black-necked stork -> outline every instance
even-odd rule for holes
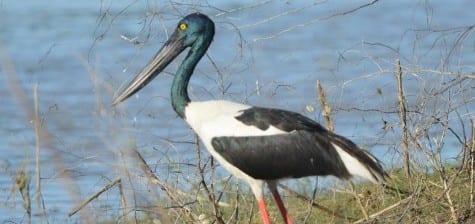
[[[206,147],[215,159],[226,169],[235,176],[247,182],[258,201],[260,212],[264,223],[270,223],[264,200],[263,190],[265,183],[268,186],[286,223],[291,223],[276,186],[278,180],[284,178],[296,178],[317,175],[333,175],[347,180],[353,176],[359,176],[377,183],[383,183],[387,175],[378,160],[368,152],[362,150],[351,141],[346,138],[330,132],[318,123],[298,113],[277,109],[258,107],[232,102],[220,100],[204,101],[191,101],[188,95],[187,88],[195,67],[207,50],[214,36],[215,28],[213,21],[203,14],[195,13],[187,16],[180,20],[173,34],[151,61],[113,100],[113,106],[128,98],[146,85],[186,48],[190,47],[189,52],[179,67],[171,87],[171,100],[173,108],[179,116],[185,120],[199,136]]]

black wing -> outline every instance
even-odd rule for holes
[[[267,130],[269,126],[273,126],[279,129],[284,131],[289,132],[296,130],[305,130],[315,132],[328,132],[325,128],[318,123],[298,113],[279,109],[257,107],[253,107],[242,111],[243,113],[235,118],[246,125],[255,126],[262,130]]]
[[[229,162],[253,178],[270,180],[288,177],[301,177],[315,175],[332,175],[342,178],[347,178],[351,176],[332,143],[337,145],[366,166],[377,180],[385,178],[386,174],[377,160],[370,154],[361,150],[351,141],[343,137],[330,132],[318,123],[298,113],[278,109],[255,107],[245,110],[236,119],[247,125],[254,126],[262,130],[267,130],[271,125],[288,133],[284,134],[267,136],[245,136],[241,137],[231,136],[216,137],[212,139],[212,144],[215,150]]]
[[[216,137],[212,139],[212,144],[215,150],[229,162],[250,176],[259,179],[271,180],[289,177],[295,178],[314,175],[333,175],[344,178],[350,177],[350,175],[336,152],[324,136],[305,131],[295,131],[288,134],[265,136],[235,137]]]

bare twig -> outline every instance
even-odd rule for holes
[[[40,158],[40,122],[38,108],[38,84],[34,84],[33,88],[34,108],[34,116],[33,118],[35,131],[36,149],[35,159],[36,169],[36,194],[35,192],[37,207],[41,209],[41,197],[42,199],[41,192],[41,179]]]
[[[123,214],[121,215],[126,216],[127,212],[126,210],[127,206],[127,205],[124,192],[123,187],[123,185],[121,179],[118,180],[120,180],[117,184],[119,191],[120,198],[122,209]]]
[[[362,223],[366,221],[369,221],[370,219],[374,219],[382,214],[399,206],[409,201],[412,197],[413,196],[410,196],[406,198],[401,200],[396,203],[381,210],[380,211],[370,215],[368,218],[361,219],[354,222],[353,223],[355,224]]]
[[[174,188],[165,183],[164,183],[158,179],[158,178],[153,172],[143,158],[139,152],[134,148],[133,147],[130,151],[132,156],[138,159],[139,163],[139,165],[145,173],[151,182],[159,186],[167,195],[177,206],[174,208],[179,208],[179,209],[184,211],[183,213],[189,217],[194,221],[192,222],[197,222],[197,220],[199,220],[198,216],[179,199],[175,193],[175,192]]]
[[[352,181],[350,180],[348,180],[349,185],[352,193],[357,202],[364,217],[367,221],[369,218],[368,213],[366,209],[356,191],[356,189]]]
[[[334,217],[337,217],[346,220],[352,221],[356,220],[355,218],[344,215],[338,214],[330,209],[320,204],[319,204],[313,200],[308,198],[305,196],[299,193],[280,183],[278,183],[278,186],[285,191],[290,194],[298,198],[306,201],[310,203],[311,203],[312,206]]]
[[[402,128],[402,145],[403,149],[404,167],[406,176],[408,179],[408,183],[410,187],[411,191],[412,189],[412,181],[409,161],[410,161],[409,155],[408,138],[407,122],[406,111],[406,102],[404,93],[403,89],[402,78],[402,68],[399,60],[396,61],[397,68],[396,77],[397,77],[398,93],[399,112]]]
[[[197,152],[198,156],[197,160],[197,166],[198,170],[201,180],[202,185],[208,197],[209,202],[212,204],[213,208],[214,214],[218,223],[223,224],[225,223],[222,217],[222,215],[218,207],[218,205],[216,201],[214,191],[213,192],[209,189],[205,180],[204,173],[205,172],[202,166],[201,161],[202,161],[201,154],[201,149],[198,136],[195,133],[195,142],[197,146]]]
[[[312,197],[311,200],[309,204],[309,208],[308,209],[307,214],[304,219],[303,223],[308,223],[308,219],[310,218],[312,210],[313,210],[313,204],[315,203],[316,199],[317,191],[318,181],[316,181],[315,184],[315,186],[312,193]],[[318,178],[315,179],[318,180]]]
[[[474,208],[475,204],[474,203],[474,179],[475,159],[475,117],[473,117],[471,118],[472,130],[472,135],[470,153],[470,208]]]
[[[220,10],[222,11],[214,16],[217,17],[227,14],[236,12],[250,9],[259,7],[260,6],[267,4],[273,1],[274,0],[262,0],[264,1],[254,2],[253,3],[248,5],[240,6],[236,8],[224,11],[225,10]]]
[[[320,102],[322,110],[322,114],[325,120],[325,124],[328,130],[332,132],[334,131],[334,126],[331,118],[332,108],[327,104],[326,100],[326,96],[322,86],[320,80],[317,80],[317,88]]]
[[[116,185],[120,186],[121,179],[120,178],[116,178],[116,179],[105,186],[97,192],[85,200],[79,205],[71,210],[68,214],[69,218],[70,217],[75,214],[88,204],[90,202],[99,196],[104,192]]]
[[[234,203],[234,207],[232,212],[229,216],[228,220],[224,223],[238,223],[239,221],[240,205],[239,200],[240,202],[239,184],[238,180],[237,182],[236,180],[236,185]],[[219,198],[218,196],[218,200],[220,200]],[[229,207],[231,207],[230,205]]]
[[[317,82],[317,86],[319,97],[320,103],[322,108],[322,112],[325,119],[325,123],[328,130],[332,132],[334,131],[334,126],[331,117],[331,108],[326,101],[325,93],[321,85],[319,79]],[[355,199],[356,200],[365,219],[368,219],[368,213],[366,209],[361,201],[361,199],[358,195],[354,186],[354,185],[351,180],[348,180],[349,185],[353,195],[354,195]]]
[[[269,22],[274,20],[283,16],[291,16],[292,14],[296,14],[308,8],[325,3],[328,0],[325,0],[321,1],[311,2],[310,4],[299,7],[298,8],[286,11],[283,12],[269,17],[255,23],[251,24],[249,24],[238,27],[240,29],[256,26],[266,24],[264,23],[269,23]]]
[[[452,188],[451,187],[451,183],[449,183],[450,179],[451,179],[447,174],[446,165],[442,160],[440,151],[441,152],[443,145],[443,141],[434,139],[433,141],[436,148],[437,154],[435,154],[433,159],[437,161],[435,164],[439,164],[437,165],[439,166],[434,168],[439,171],[439,177],[442,184],[442,188],[444,189],[444,195],[449,206],[453,223],[458,223],[458,219],[457,210],[454,206],[454,203],[450,193]],[[448,126],[448,122],[444,122],[444,128],[441,132],[440,137],[440,139],[444,139],[446,135]],[[462,167],[459,171],[454,173],[451,180],[455,180],[455,179],[460,173],[463,169]]]
[[[450,209],[453,223],[458,223],[458,217],[457,212],[450,194],[451,189],[447,182],[448,182],[446,178],[443,178],[443,183],[445,194],[446,199],[449,204]]]
[[[127,165],[127,161],[125,160],[129,160],[129,157],[121,156],[121,157],[123,164],[124,169],[123,171],[126,178],[125,180],[127,181],[129,190],[131,193],[131,198],[134,208],[138,207],[137,206],[137,192],[134,185],[133,176],[130,171]],[[123,209],[123,215],[125,216],[127,213],[126,209],[127,207],[126,202],[124,197],[124,193],[122,188],[123,184],[122,180],[119,189],[119,193],[121,197],[121,201]],[[137,223],[139,218],[138,217],[136,209],[134,209],[133,212],[133,218],[136,223]],[[122,153],[123,155],[127,155],[126,153]]]
[[[357,11],[372,5],[378,2],[380,0],[373,0],[373,1],[345,11],[335,13],[328,16],[315,18],[316,19],[308,20],[307,22],[295,25],[287,28],[277,33],[272,35],[259,37],[254,39],[253,41],[257,41],[266,40],[278,37],[295,29],[304,27],[315,23],[333,18],[339,16],[343,16]]]

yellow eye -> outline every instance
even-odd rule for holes
[[[188,27],[187,24],[183,23],[181,23],[181,25],[180,23],[178,27],[181,31],[185,31],[187,28]]]

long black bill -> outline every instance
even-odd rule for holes
[[[145,68],[124,88],[120,91],[118,93],[113,100],[112,105],[115,105],[123,101],[137,92],[145,86],[154,78],[174,59],[185,49],[184,43],[184,38],[180,38],[174,33]]]

